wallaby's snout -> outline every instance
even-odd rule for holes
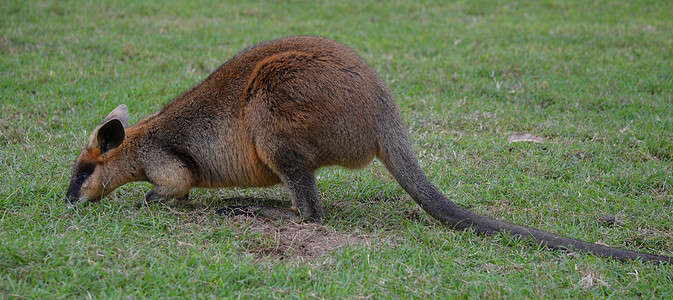
[[[78,202],[79,200],[79,190],[76,189],[73,184],[72,179],[68,187],[66,194],[66,201],[70,204],[74,204]]]
[[[100,193],[102,189],[96,189],[96,183],[91,178],[96,169],[96,165],[90,162],[86,162],[86,157],[89,152],[85,150],[78,158],[73,168],[68,188],[66,192],[66,198],[69,203],[76,204],[84,200],[94,200],[96,194]]]

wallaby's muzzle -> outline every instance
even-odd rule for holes
[[[66,198],[69,203],[74,204],[78,202],[79,202],[80,191],[81,183],[79,186],[75,184],[74,180],[71,180],[71,181],[66,192]]]

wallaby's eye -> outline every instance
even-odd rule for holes
[[[89,175],[86,173],[83,172],[78,174],[77,175],[75,180],[76,184],[81,184],[87,179]]]
[[[81,185],[94,171],[96,166],[94,164],[88,163],[84,163],[86,164],[83,164],[77,168],[78,171],[75,176],[74,181],[76,184]]]

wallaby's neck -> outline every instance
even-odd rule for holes
[[[120,186],[128,182],[139,181],[143,181],[147,180],[145,173],[145,167],[141,159],[141,150],[142,140],[144,134],[141,122],[125,130],[126,136],[125,140],[116,151],[119,151],[118,155],[115,155],[112,159],[116,160],[115,165],[119,167],[116,171],[120,178],[119,182],[111,183]]]

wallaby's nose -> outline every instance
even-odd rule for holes
[[[71,183],[68,188],[67,192],[66,193],[66,197],[67,201],[71,204],[78,202],[79,198],[79,189],[75,189],[77,188],[72,186],[74,185]]]

